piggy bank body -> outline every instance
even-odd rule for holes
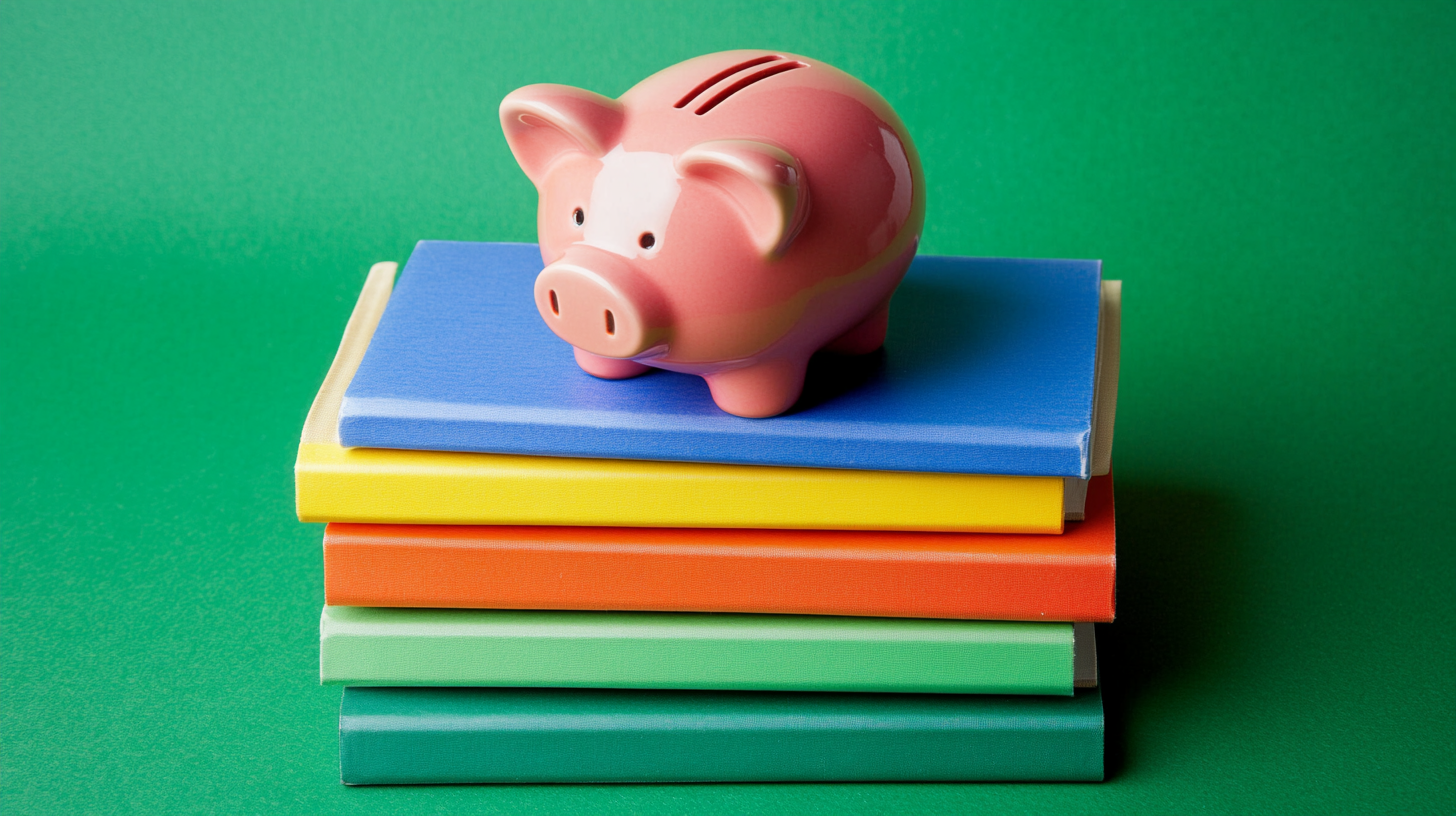
[[[565,85],[532,85],[513,92],[501,104],[501,121],[512,152],[539,192],[538,231],[544,267],[535,284],[535,304],[552,331],[574,347],[579,366],[600,378],[625,378],[653,367],[704,376],[719,408],[742,417],[768,417],[790,408],[801,393],[808,358],[819,349],[866,354],[884,343],[890,298],[916,252],[924,213],[924,191],[919,159],[903,125],[887,103],[869,87],[833,67],[805,58],[768,52],[738,51],[701,56],[652,75],[615,100]]]

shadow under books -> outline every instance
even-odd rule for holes
[[[1217,654],[1220,643],[1230,643],[1229,632],[1246,628],[1240,600],[1245,582],[1243,543],[1237,510],[1230,499],[1203,488],[1143,477],[1119,477],[1116,486],[1117,522],[1117,615],[1115,623],[1098,626],[1099,669],[1106,713],[1106,770],[1109,781],[1139,759],[1128,752],[1127,728],[1141,696],[1157,686],[1188,678],[1199,678],[1206,684],[1229,664],[1229,656]]]

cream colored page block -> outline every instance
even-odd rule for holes
[[[1063,479],[1064,484],[1063,493],[1063,509],[1065,521],[1085,521],[1085,506],[1088,487],[1088,480],[1067,477]]]
[[[1098,684],[1098,665],[1096,649],[1095,624],[1088,622],[1074,623],[1074,688],[1095,688]]]
[[[1093,429],[1090,474],[1094,476],[1105,475],[1110,472],[1119,375],[1120,345],[1121,281],[1103,281],[1101,295],[1097,364],[1093,419]]]
[[[1109,473],[1117,393],[1120,350],[1120,311],[1121,281],[1103,281],[1099,305],[1100,315],[1094,379],[1094,402],[1090,450],[1089,473],[1092,477]],[[1066,521],[1081,521],[1085,519],[1085,501],[1089,481],[1070,477],[1065,479],[1064,496],[1064,513]]]
[[[339,347],[322,386],[311,406],[303,429],[301,444],[338,442],[338,416],[344,394],[362,360],[389,299],[398,266],[396,262],[380,262],[372,266],[346,327]]]

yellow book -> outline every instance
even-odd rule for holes
[[[383,262],[371,270],[332,365],[306,419],[295,468],[298,516],[305,522],[347,521],[381,523],[917,530],[971,532],[1061,533],[1064,519],[1063,478],[849,470],[354,448],[338,444],[337,421],[341,399],[362,359],[390,295],[397,265]]]

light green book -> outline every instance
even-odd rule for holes
[[[1072,695],[1074,686],[1076,642],[1073,624],[777,615],[324,607],[321,623],[321,681],[352,686],[503,686]]]

